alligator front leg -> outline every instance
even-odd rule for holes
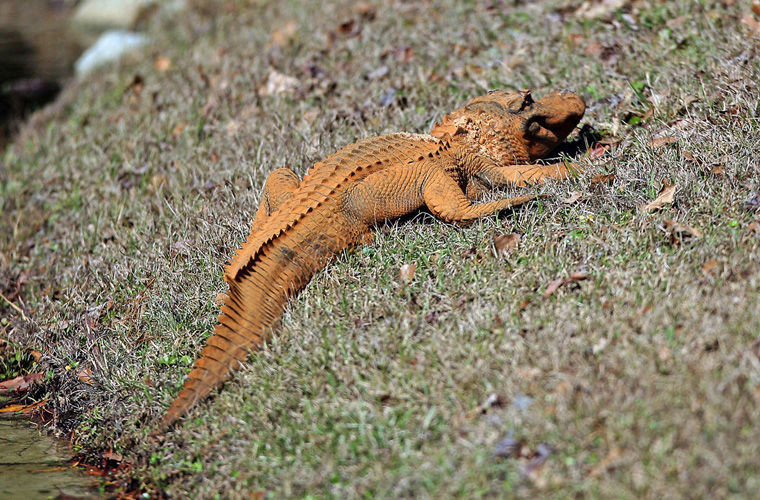
[[[267,217],[277,210],[280,204],[290,198],[299,186],[301,181],[295,172],[288,168],[278,168],[270,173],[265,183],[261,201],[252,224],[252,232],[257,231],[263,224]]]
[[[537,198],[535,194],[503,199],[492,202],[477,204],[472,204],[456,182],[452,179],[442,169],[437,169],[431,172],[422,189],[422,194],[425,204],[436,217],[448,222],[466,222],[526,203]]]
[[[534,164],[500,166],[488,159],[468,152],[456,158],[457,163],[468,178],[468,195],[469,193],[469,184],[476,186],[483,184],[493,187],[501,187],[510,186],[523,187],[542,183],[550,179],[562,180],[583,172],[583,167],[577,163],[568,163],[560,162],[546,165]]]
[[[496,186],[504,186],[508,185],[520,187],[540,184],[550,179],[563,180],[583,172],[583,168],[578,163],[566,163],[560,162],[546,165],[533,164],[529,165],[518,165],[502,167],[492,167],[481,173],[481,178]]]

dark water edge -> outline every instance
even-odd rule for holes
[[[70,464],[71,453],[67,445],[40,432],[36,426],[24,418],[0,418],[0,499],[22,499],[26,500],[54,498],[59,496],[81,498],[98,498],[102,496],[97,489],[98,481],[88,476]]]

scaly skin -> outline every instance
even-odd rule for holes
[[[586,109],[582,100],[572,92],[555,92],[534,103],[529,91],[514,93],[496,91],[469,101],[466,106],[448,115],[428,135],[400,133],[366,139],[343,148],[312,167],[301,182],[290,169],[276,169],[266,180],[262,201],[254,219],[250,235],[223,272],[229,288],[214,334],[209,338],[182,389],[162,420],[159,428],[163,431],[229,377],[230,371],[245,360],[249,352],[261,346],[280,317],[289,298],[306,285],[314,273],[326,266],[337,252],[365,241],[376,223],[401,216],[425,206],[437,217],[448,222],[464,223],[536,199],[534,194],[479,204],[470,203],[484,190],[497,186],[535,184],[550,178],[563,179],[576,169],[565,164],[543,165],[530,164],[554,150],[577,125]]]

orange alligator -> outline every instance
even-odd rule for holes
[[[301,181],[292,170],[283,168],[273,171],[266,180],[262,200],[254,219],[250,235],[223,272],[229,287],[217,324],[181,390],[159,425],[163,431],[228,378],[231,371],[246,359],[249,352],[261,346],[280,317],[289,298],[302,289],[316,272],[326,266],[337,252],[368,240],[376,223],[401,216],[426,206],[436,217],[448,222],[465,222],[534,200],[534,194],[479,204],[471,203],[486,189],[507,185],[522,186],[568,177],[578,166],[563,163],[540,165],[531,163],[551,153],[577,125],[586,110],[582,98],[568,91],[556,91],[535,102],[529,91],[495,91],[469,101],[464,107],[445,116],[428,135],[399,133],[361,140],[338,151],[312,167]]]

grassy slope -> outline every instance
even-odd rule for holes
[[[8,292],[19,275],[27,277],[21,297],[34,324],[24,324],[7,305],[2,306],[4,336],[42,350],[51,373],[57,429],[70,429],[81,449],[114,447],[136,461],[135,471],[145,488],[213,495],[261,489],[279,494],[430,495],[556,492],[635,495],[741,493],[758,490],[760,375],[760,234],[751,227],[760,217],[742,202],[760,189],[756,42],[737,23],[745,6],[706,2],[641,2],[595,21],[578,18],[573,2],[481,7],[476,2],[400,3],[378,10],[373,20],[351,11],[350,3],[274,2],[245,9],[228,1],[210,16],[197,11],[153,28],[158,41],[144,57],[98,73],[70,90],[57,108],[42,114],[6,155],[0,175],[0,285]],[[287,164],[302,173],[311,163],[358,138],[396,130],[425,131],[442,112],[493,87],[532,88],[539,94],[562,86],[585,93],[590,108],[585,121],[622,141],[587,176],[541,189],[553,197],[512,216],[487,218],[461,230],[421,215],[389,225],[372,244],[321,272],[291,305],[269,348],[255,356],[215,399],[200,406],[161,446],[146,438],[214,324],[222,263],[245,235],[267,171]],[[256,96],[271,67],[301,80],[297,95]],[[635,207],[654,198],[665,177],[679,186],[674,205],[655,215],[640,215]],[[506,259],[492,257],[492,235],[514,231],[523,234],[520,247]],[[668,218],[700,229],[703,238],[674,244],[664,223]],[[591,279],[543,298],[547,283],[582,268]],[[523,444],[521,458],[493,458],[496,443],[510,435]],[[272,27],[283,28],[292,19],[299,29],[283,47],[271,46]],[[554,451],[544,466],[528,473],[529,456],[543,443]],[[401,264],[417,263],[414,281],[404,286],[397,275]],[[163,74],[152,65],[158,54],[171,58],[172,67]],[[593,174],[615,173],[611,185],[591,186]],[[353,38],[338,28],[351,18],[362,34]],[[677,142],[655,148],[649,141],[656,136],[676,136]],[[472,412],[494,392],[503,404]],[[585,194],[579,203],[562,204],[573,190]],[[380,98],[397,88],[394,104],[384,108]],[[624,123],[653,106],[639,126]],[[84,384],[76,374],[89,368],[93,382]],[[366,76],[384,65],[389,71],[377,79]],[[710,174],[713,165],[724,165],[725,175]]]

